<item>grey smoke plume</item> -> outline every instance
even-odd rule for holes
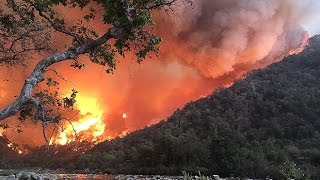
[[[170,19],[171,26],[171,39],[176,39],[175,44],[175,52],[172,52],[172,45],[169,44],[167,53],[172,53],[184,62],[195,68],[202,73],[205,77],[214,78],[224,76],[241,69],[245,66],[247,70],[262,64],[269,64],[276,60],[276,57],[295,47],[299,46],[305,36],[306,32],[303,26],[306,25],[307,20],[315,16],[315,6],[320,7],[319,2],[312,0],[307,1],[293,0],[198,0],[193,8],[181,5],[177,6],[178,15]]]

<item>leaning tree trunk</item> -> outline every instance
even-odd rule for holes
[[[20,111],[26,106],[31,105],[36,108],[37,113],[38,117],[35,117],[42,121],[47,122],[54,119],[45,116],[44,110],[42,105],[39,100],[32,97],[32,91],[35,86],[40,82],[44,81],[44,74],[47,68],[52,65],[61,62],[74,59],[81,54],[85,54],[89,52],[102,45],[112,38],[115,38],[119,36],[120,30],[114,28],[110,28],[103,36],[97,39],[83,44],[75,48],[71,48],[64,52],[57,53],[51,56],[45,58],[40,61],[36,66],[29,77],[26,79],[19,96],[15,101],[6,107],[0,110],[0,121],[12,116],[16,114]]]

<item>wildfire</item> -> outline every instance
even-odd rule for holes
[[[290,50],[288,54],[287,55],[287,56],[290,55],[298,54],[302,52],[306,47],[308,44],[310,36],[309,35],[306,31],[304,34],[303,40],[298,48],[297,48]]]
[[[64,129],[57,137],[51,140],[50,144],[56,144],[65,145],[71,142],[78,140],[80,141],[85,140],[94,141],[98,141],[100,136],[104,133],[105,129],[105,125],[102,118],[104,112],[99,105],[97,99],[92,97],[77,96],[76,108],[78,109],[81,116],[80,120],[70,122]]]
[[[18,147],[20,146],[16,146],[18,145],[12,143],[8,143],[7,146],[8,147],[12,149],[12,150],[17,152],[19,154],[23,154],[24,152]]]
[[[123,119],[126,119],[127,118],[127,114],[123,113],[122,116]]]
[[[0,130],[0,137],[4,136],[3,135],[3,131],[4,131],[1,127]]]

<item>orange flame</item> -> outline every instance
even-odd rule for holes
[[[126,119],[127,118],[127,114],[123,113],[122,116],[123,119]]]
[[[17,152],[19,154],[23,154],[24,152],[25,151],[21,150],[19,146],[15,144],[11,143],[8,143],[7,146],[8,147],[12,149],[12,150]]]
[[[76,108],[78,109],[81,116],[80,120],[74,121],[69,123],[61,133],[55,138],[51,140],[50,144],[57,144],[64,145],[77,140],[88,140],[96,142],[103,134],[105,130],[105,124],[102,117],[104,112],[98,103],[97,99],[93,97],[77,96]]]
[[[309,43],[310,36],[309,35],[307,32],[305,32],[303,38],[302,42],[301,42],[300,46],[294,49],[290,50],[288,54],[287,55],[287,56],[292,55],[298,54],[302,52],[306,47]]]

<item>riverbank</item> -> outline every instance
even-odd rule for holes
[[[39,169],[34,171],[23,170],[0,170],[0,180],[38,180],[65,180],[63,179],[74,180],[78,179],[87,180],[252,180],[249,178],[234,178],[236,177],[221,178],[217,175],[207,176],[200,175],[192,176],[188,174],[184,173],[183,176],[174,176],[152,175],[119,175],[97,174],[62,174],[61,172],[57,172],[48,170]],[[270,180],[272,179],[266,178],[264,180]]]

